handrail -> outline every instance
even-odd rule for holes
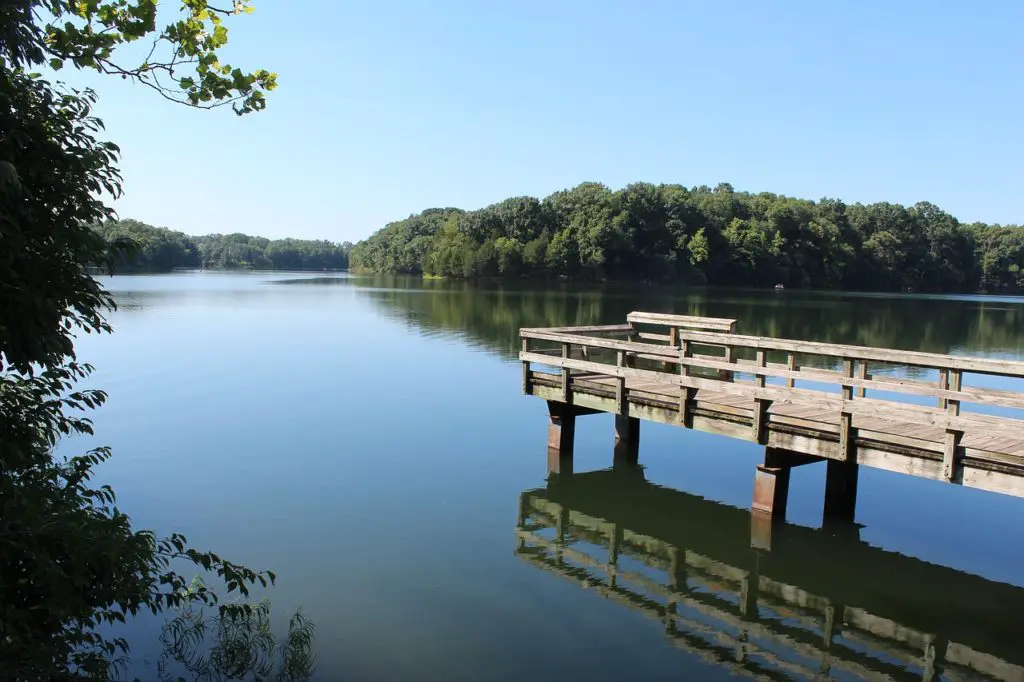
[[[684,330],[680,333],[682,339],[697,343],[718,346],[725,344],[751,349],[784,351],[837,358],[847,358],[901,365],[939,369],[955,369],[971,372],[1024,378],[1024,362],[1008,360],[947,355],[917,351],[910,351],[818,342],[743,335]]]
[[[1013,435],[1024,435],[1024,421],[1010,417],[994,417],[986,415],[951,416],[934,408],[874,398],[860,397],[853,399],[815,389],[769,385],[761,386],[744,382],[726,382],[716,379],[671,374],[659,371],[611,365],[597,362],[552,356],[531,352],[520,352],[521,361],[589,372],[617,378],[634,378],[669,383],[686,388],[702,389],[774,402],[813,404],[845,413],[883,419],[905,420],[941,428],[961,431],[983,420],[994,435],[1012,430]]]
[[[1024,438],[1024,419],[976,414],[960,415],[963,403],[1024,409],[1024,392],[962,386],[965,372],[1024,379],[1024,366],[1022,362],[751,336],[673,327],[669,345],[591,336],[579,329],[521,329],[524,390],[532,382],[531,363],[560,368],[561,395],[567,403],[572,389],[573,371],[617,378],[615,390],[617,410],[622,412],[629,397],[627,377],[679,387],[679,419],[684,419],[693,391],[707,390],[747,398],[753,405],[755,439],[761,442],[771,403],[797,403],[816,406],[839,412],[840,448],[844,459],[849,451],[855,415],[867,419],[901,421],[940,428],[947,432],[943,448],[943,476],[952,481],[956,474],[959,443],[969,428],[994,437]],[[873,374],[867,370],[871,363],[935,369],[939,372],[938,383]],[[889,398],[866,397],[868,390],[936,399],[936,406],[918,405]],[[813,356],[842,361],[842,371],[802,366],[797,357]],[[559,356],[544,354],[530,344],[537,341],[560,344]],[[615,364],[595,361],[591,350],[616,351]],[[795,385],[797,381],[836,385],[838,392]],[[724,348],[724,355],[697,354],[693,349],[703,347]],[[786,364],[767,362],[768,352],[786,353]],[[637,359],[652,361],[663,370],[636,367]],[[735,358],[736,350],[753,351],[757,359]],[[582,348],[583,359],[572,358],[573,345]],[[753,376],[753,381],[736,381],[736,374]],[[692,370],[706,370],[711,376],[691,374]],[[769,384],[768,379],[783,380],[785,385]]]

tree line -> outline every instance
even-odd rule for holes
[[[108,243],[123,244],[126,248],[119,249],[114,262],[117,271],[167,272],[179,268],[295,270],[335,270],[348,268],[351,243],[347,242],[340,244],[324,240],[279,239],[275,240],[238,233],[192,236],[165,228],[154,227],[136,220],[105,221],[94,228]]]
[[[351,268],[368,272],[420,274],[453,278],[556,277],[575,280],[673,282],[716,285],[802,287],[806,288],[942,292],[1023,292],[1024,231],[1017,226],[964,224],[932,203],[922,202],[909,207],[891,203],[851,204],[828,198],[816,202],[770,193],[737,192],[728,183],[690,188],[672,184],[635,183],[615,191],[600,183],[587,182],[544,198],[514,197],[476,211],[437,207],[389,224],[351,249]]]

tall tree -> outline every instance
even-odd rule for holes
[[[92,434],[91,422],[80,413],[105,401],[104,392],[74,388],[91,368],[75,362],[74,333],[110,331],[103,314],[114,305],[111,298],[84,268],[110,259],[110,245],[91,226],[114,216],[103,198],[121,195],[116,145],[97,139],[103,124],[90,113],[96,94],[52,83],[30,72],[45,63],[55,70],[67,64],[133,79],[169,98],[200,108],[231,104],[240,115],[265,107],[264,91],[274,88],[275,76],[264,70],[246,73],[221,63],[217,52],[227,41],[226,17],[248,11],[248,2],[235,1],[230,10],[215,9],[204,0],[184,0],[182,14],[162,29],[156,28],[156,0],[9,0],[0,4],[0,509],[0,664],[5,679],[109,680],[112,666],[127,653],[127,641],[111,638],[102,627],[146,610],[156,612],[194,602],[216,604],[218,592],[202,584],[192,585],[173,569],[172,562],[188,560],[220,579],[227,590],[248,594],[248,586],[273,580],[273,573],[260,573],[189,547],[180,534],[162,539],[131,527],[129,518],[115,506],[112,489],[90,485],[94,467],[111,455],[105,447],[64,460],[55,460],[52,448],[64,434]],[[141,39],[153,40],[153,52],[139,65],[118,63],[118,46]],[[219,605],[224,618],[242,618],[252,607]]]

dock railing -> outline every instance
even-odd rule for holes
[[[1024,466],[1024,457],[983,446],[977,439],[966,451],[961,445],[965,432],[982,432],[992,445],[1001,439],[1024,441],[1024,420],[963,409],[967,407],[1024,409],[1024,362],[735,334],[736,320],[666,315],[634,312],[627,317],[628,325],[521,329],[524,392],[528,393],[535,382],[558,387],[560,400],[569,404],[575,383],[598,378],[614,378],[615,413],[628,415],[628,404],[634,394],[639,400],[644,391],[631,389],[626,383],[678,387],[678,422],[685,425],[696,394],[705,391],[748,399],[753,413],[750,440],[765,443],[768,412],[773,405],[806,405],[836,411],[840,460],[851,458],[854,416],[868,432],[873,420],[944,429],[945,437],[941,443],[888,433],[887,440],[941,452],[943,479],[956,481],[963,457],[981,458],[993,465]],[[965,378],[973,375],[1002,378],[1016,384],[1018,391],[966,384]],[[895,375],[892,370],[909,368],[938,376],[932,380]],[[668,333],[641,331],[639,325],[661,325]],[[538,372],[534,365],[550,369]]]

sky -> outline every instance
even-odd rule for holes
[[[966,222],[1024,223],[1024,4],[1016,0],[965,2],[802,1],[764,2],[657,0],[518,0],[509,3],[468,0],[255,0],[255,13],[232,19],[224,60],[244,69],[266,68],[279,74],[266,111],[239,118],[227,109],[199,111],[168,103],[143,87],[113,78],[61,70],[63,80],[96,89],[108,136],[121,146],[126,195],[115,204],[120,216],[195,234],[236,231],[265,236],[357,241],[390,222],[431,207],[479,208],[515,195],[541,196],[591,180],[616,188],[638,181],[695,185],[729,182],[738,190],[775,192],[805,198],[836,197],[848,202],[932,202]]]

